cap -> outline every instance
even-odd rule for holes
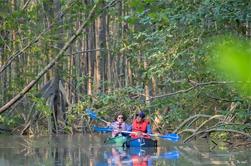
[[[136,116],[138,116],[142,118],[146,117],[145,116],[145,113],[141,111],[142,112],[137,113]]]

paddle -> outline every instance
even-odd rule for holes
[[[108,123],[110,123],[101,118],[97,116],[96,112],[93,112],[91,108],[87,108],[86,107],[85,112],[91,119],[96,120],[97,119],[102,121],[107,124]]]
[[[168,140],[174,142],[178,142],[180,140],[180,136],[179,135],[174,133],[170,133],[170,134],[161,135],[155,134],[145,134],[148,135],[152,137],[157,137],[161,138],[165,140]],[[113,130],[112,128],[106,127],[98,127],[94,126],[94,131],[99,132],[112,132]],[[137,132],[125,131],[119,131],[122,133],[135,133]]]
[[[159,158],[162,158],[170,160],[174,160],[179,158],[180,156],[180,152],[178,151],[170,151],[168,152],[167,152],[160,154]]]
[[[147,134],[153,137],[159,137],[163,139],[169,140],[173,142],[178,142],[180,140],[180,136],[178,134],[172,133],[168,133],[170,134],[160,135],[156,134],[158,135],[155,134]]]

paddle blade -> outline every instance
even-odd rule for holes
[[[178,142],[180,140],[180,136],[179,135],[174,133],[169,133],[171,134],[168,134],[160,136],[159,137],[164,139],[167,140],[174,142]]]
[[[93,128],[95,132],[112,132],[113,129],[108,127],[98,127],[94,126],[94,128]]]
[[[97,114],[94,112],[93,112],[91,108],[86,108],[88,109],[85,109],[86,114],[92,119],[95,120],[97,119]]]
[[[167,152],[160,155],[160,157],[165,159],[172,160],[178,159],[180,156],[180,152],[178,151],[169,151],[171,152]]]

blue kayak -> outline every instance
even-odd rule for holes
[[[148,138],[139,138],[133,139],[129,137],[121,136],[117,136],[115,137],[109,138],[105,140],[105,144],[108,144],[113,145],[119,147],[157,147],[157,140],[155,140]]]

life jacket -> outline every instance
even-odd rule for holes
[[[145,120],[140,121],[142,122],[137,122],[136,119],[134,119],[132,125],[132,132],[138,132],[147,133],[147,127],[149,123],[149,121],[144,119]],[[132,133],[131,136],[133,138],[138,138],[138,136],[136,134]],[[150,136],[148,135],[143,135],[144,138],[150,138]]]
[[[114,137],[119,133],[118,130],[126,131],[127,130],[127,126],[125,122],[121,123],[120,123],[116,121],[117,122],[113,122],[111,125],[112,129],[113,129],[112,133],[112,137]]]

